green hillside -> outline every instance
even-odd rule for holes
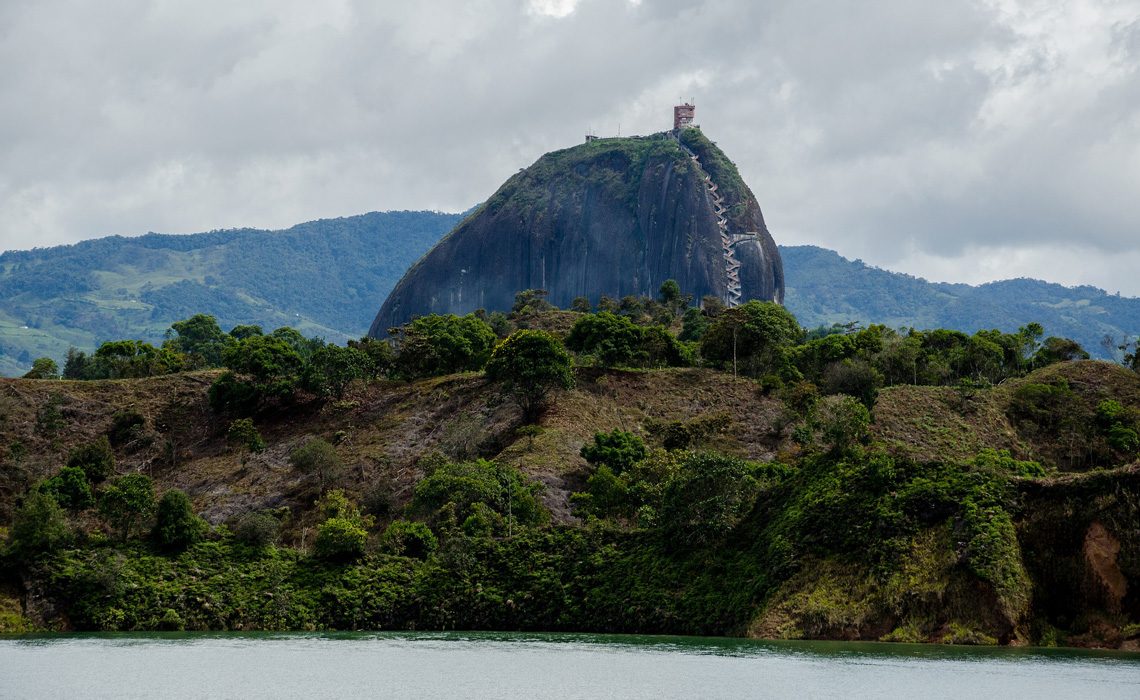
[[[105,340],[132,337],[156,342],[172,322],[200,312],[215,315],[224,328],[251,323],[270,328],[286,325],[336,341],[364,335],[385,297],[409,266],[458,223],[463,215],[428,212],[388,212],[309,222],[281,231],[240,229],[185,235],[148,234],[137,238],[114,236],[68,246],[0,253],[0,376],[24,374],[35,357],[48,356],[61,362],[70,345],[89,351]],[[977,286],[937,283],[848,260],[832,251],[812,246],[781,246],[786,278],[786,304],[806,328],[853,321],[920,328],[952,328],[968,332],[991,327],[1008,332],[1035,320],[1050,334],[1076,339],[1095,357],[1108,357],[1100,341],[1107,334],[1119,340],[1140,336],[1140,299],[1116,296],[1090,286],[1070,288],[1036,280],[1018,279]]]
[[[269,328],[287,325],[336,341],[362,336],[389,290],[410,265],[455,224],[461,215],[432,212],[376,212],[357,216],[303,223],[283,231],[238,229],[188,235],[149,234],[134,238],[114,236],[53,248],[5,252],[0,261],[0,375],[16,375],[26,371],[35,357],[46,356],[61,360],[71,345],[89,351],[105,340],[131,337],[152,341],[160,339],[172,322],[202,311],[215,315],[226,329],[236,324],[257,324]]]
[[[1009,333],[1031,321],[1042,323],[1048,334],[1076,339],[1094,357],[1112,359],[1101,343],[1106,334],[1119,343],[1140,335],[1140,299],[1111,294],[1092,286],[1067,287],[1043,281],[1023,278],[978,285],[934,283],[912,276],[868,266],[861,261],[851,261],[830,250],[812,246],[781,246],[786,274],[786,305],[806,328],[847,322],[880,323],[890,327],[949,328],[971,333],[981,329],[997,328]]]

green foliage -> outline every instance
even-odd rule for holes
[[[42,554],[51,552],[70,542],[71,536],[63,510],[53,497],[38,490],[33,490],[26,495],[14,515],[9,535],[9,550],[19,559],[28,561]]]
[[[820,437],[832,452],[845,452],[865,440],[870,422],[870,413],[862,403],[853,397],[844,395],[825,397],[818,403],[811,424],[818,432]]]
[[[61,431],[66,425],[61,408],[66,402],[65,397],[60,394],[52,393],[37,411],[35,430],[36,434],[49,438],[53,437]]]
[[[661,437],[663,447],[668,450],[702,449],[714,436],[726,433],[732,422],[732,415],[722,412],[698,415],[687,421],[673,421],[664,423],[650,422],[647,426],[651,434]]]
[[[326,345],[313,352],[304,372],[304,386],[315,393],[340,399],[353,381],[364,379],[372,374],[370,357],[361,350],[351,347],[342,347],[334,345]]]
[[[72,511],[79,511],[89,508],[94,505],[94,498],[90,483],[84,471],[80,467],[65,466],[53,476],[40,483],[38,490],[51,496],[61,506]]]
[[[395,354],[390,343],[385,340],[381,340],[364,337],[359,340],[349,340],[348,347],[362,352],[366,359],[363,366],[368,379],[375,381],[392,371],[395,359]]]
[[[58,379],[60,375],[59,367],[53,359],[46,357],[34,359],[32,367],[27,373],[22,376],[26,379]]]
[[[358,558],[364,554],[367,537],[367,531],[354,521],[344,518],[334,517],[326,520],[318,526],[317,535],[314,545],[315,554],[322,559],[336,561],[348,561]]]
[[[511,317],[514,318],[549,311],[555,308],[546,298],[548,294],[547,290],[537,289],[530,289],[516,293],[515,300],[511,310]]]
[[[187,319],[174,322],[167,334],[168,339],[162,346],[191,357],[190,365],[200,367],[222,367],[224,350],[235,343],[235,338],[223,332],[219,326],[215,317],[211,315],[199,313]]]
[[[487,375],[490,380],[501,382],[504,390],[513,396],[521,409],[525,420],[532,421],[536,419],[547,404],[551,391],[558,389],[570,389],[573,385],[573,376],[571,370],[571,358],[557,338],[543,331],[531,330],[520,330],[513,333],[496,347],[487,366]]]
[[[260,452],[266,448],[266,444],[251,419],[242,417],[231,422],[227,431],[227,440],[232,446],[252,452]]]
[[[646,327],[635,324],[630,318],[607,311],[600,311],[595,314],[587,314],[577,320],[566,338],[566,347],[575,352],[592,357],[599,366],[612,367],[646,367],[681,366],[689,363],[690,359],[684,348],[663,326]]]
[[[471,314],[461,317],[450,315],[426,315],[395,329],[390,329],[397,352],[393,367],[394,376],[405,379],[443,375],[466,371],[482,370],[489,359],[497,339],[493,330],[486,322]]]
[[[339,482],[344,477],[344,464],[336,451],[335,447],[321,438],[313,438],[292,452],[289,458],[290,465],[296,469],[308,475],[315,477],[322,491]]]
[[[645,362],[641,345],[643,334],[642,329],[627,318],[605,311],[584,316],[576,321],[566,338],[566,347],[574,351],[594,357],[600,365],[609,367],[622,366],[638,366]]]
[[[254,335],[226,347],[222,355],[225,366],[237,374],[247,377],[261,398],[289,397],[295,389],[304,363],[294,338],[274,335]]]
[[[1046,476],[1047,472],[1039,462],[1018,460],[1013,458],[1009,450],[995,450],[991,448],[985,448],[978,453],[973,461],[973,466],[981,470],[992,470],[1016,476],[1033,478]]]
[[[579,453],[589,463],[595,465],[607,465],[615,474],[619,474],[646,458],[647,452],[644,441],[638,436],[626,431],[616,428],[608,433],[596,432],[592,444],[584,445]]]
[[[1044,342],[1042,346],[1033,357],[1032,362],[1033,366],[1037,368],[1060,362],[1064,362],[1082,359],[1089,359],[1089,354],[1075,341],[1067,338],[1049,337]]]
[[[720,540],[730,532],[750,510],[761,485],[754,474],[760,467],[740,459],[709,453],[694,453],[685,459],[676,474],[666,483],[659,518],[670,542],[679,547],[706,546]]]
[[[385,530],[381,537],[381,542],[385,549],[395,555],[409,557],[422,560],[427,558],[438,548],[438,541],[434,533],[424,523],[404,520],[394,520]]]
[[[110,445],[118,447],[139,438],[145,428],[145,418],[137,411],[133,409],[128,409],[115,412],[112,417],[112,426],[107,430],[107,435]]]
[[[503,516],[510,518],[513,524],[527,525],[536,524],[545,519],[545,513],[536,495],[537,485],[530,483],[517,469],[480,459],[474,461],[455,463],[440,460],[430,466],[431,470],[415,487],[411,504],[413,511],[438,519],[452,508],[457,522],[461,523],[474,512],[477,504],[482,504]]]
[[[152,480],[147,476],[140,474],[128,474],[109,482],[100,492],[98,501],[99,511],[119,534],[122,541],[126,541],[135,527],[150,518],[155,508],[154,488]]]
[[[208,401],[213,411],[219,414],[242,415],[249,415],[255,411],[261,399],[262,395],[256,386],[250,382],[242,380],[235,373],[226,371],[212,383],[208,390]]]
[[[251,547],[261,549],[268,547],[276,543],[282,522],[273,512],[262,510],[244,514],[238,519],[233,528],[234,535],[238,540]]]
[[[769,372],[783,373],[791,366],[790,353],[792,347],[803,334],[794,316],[781,305],[769,302],[750,301],[740,306],[726,310],[715,319],[701,340],[701,354],[706,359],[726,367],[737,367],[741,373],[751,376],[759,376]]]
[[[710,322],[702,310],[694,307],[686,310],[682,318],[682,330],[677,339],[683,342],[694,342],[699,341],[707,330]]]
[[[115,460],[109,439],[105,436],[101,436],[97,441],[81,445],[70,452],[66,466],[80,468],[86,476],[87,480],[94,484],[101,483],[113,473],[115,468]]]
[[[170,489],[164,493],[157,506],[156,521],[153,532],[154,539],[160,548],[172,552],[180,552],[202,539],[208,528],[206,524],[194,511],[189,498],[182,490]]]

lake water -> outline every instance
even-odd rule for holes
[[[420,633],[253,634],[174,634],[31,636],[0,638],[0,698],[348,698],[861,698],[1094,698],[1140,698],[1140,654],[1046,649],[975,648],[828,642],[771,642],[731,639],[554,634]]]

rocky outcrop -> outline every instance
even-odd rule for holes
[[[600,139],[546,155],[508,180],[486,203],[470,215],[407,272],[386,299],[369,333],[376,337],[416,316],[432,313],[467,313],[476,309],[509,310],[518,290],[546,288],[551,302],[564,307],[581,295],[596,303],[602,295],[618,298],[628,295],[655,295],[662,282],[674,278],[687,294],[716,296],[731,304],[748,299],[783,301],[784,281],[780,255],[765,225],[759,205],[728,158],[696,128],[644,137]]]

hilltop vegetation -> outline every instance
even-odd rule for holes
[[[310,222],[282,232],[239,230],[177,236],[152,234],[138,238],[110,237],[62,247],[3,253],[0,263],[0,375],[19,376],[28,372],[34,359],[46,356],[63,366],[69,346],[90,354],[106,340],[129,339],[159,344],[171,323],[200,312],[215,316],[224,327],[247,323],[269,329],[285,325],[340,343],[365,334],[373,312],[405,270],[459,221],[461,215],[426,212],[393,212]],[[1107,333],[1119,344],[1140,336],[1140,300],[1112,295],[1091,287],[1068,288],[1034,280],[1015,280],[979,286],[939,284],[849,261],[830,251],[808,246],[781,246],[787,281],[785,304],[807,329],[839,323],[882,324],[889,327],[946,328],[968,332],[997,328],[1009,333],[1036,320],[1059,336],[1076,339],[1092,356],[1119,360],[1121,353],[1107,351],[1100,342]]]
[[[812,246],[783,246],[781,250],[788,273],[786,304],[806,327],[852,322],[885,324],[890,327],[945,328],[968,332],[993,328],[1009,331],[1031,322],[1039,322],[1055,334],[1076,340],[1095,357],[1118,360],[1123,354],[1116,346],[1135,341],[1140,334],[1140,300],[1088,286],[1069,287],[1031,279],[1006,280],[975,286],[963,284],[933,283],[916,277],[871,267],[859,261],[850,261],[831,251]],[[1106,334],[1112,341],[1109,348],[1103,343]]]
[[[149,234],[135,238],[113,236],[60,247],[2,253],[0,262],[0,375],[22,375],[36,357],[49,356],[61,365],[70,346],[89,352],[105,341],[126,338],[158,343],[171,323],[203,310],[227,325],[248,324],[271,328],[286,325],[339,342],[362,335],[375,309],[409,265],[454,225],[461,215],[430,212],[386,212],[304,223],[279,232],[239,229],[188,235]]]
[[[511,314],[426,317],[403,327],[392,341],[329,346],[289,330],[222,329],[205,316],[186,319],[161,349],[177,362],[147,365],[157,375],[139,379],[5,380],[0,386],[0,445],[6,446],[0,494],[10,588],[25,608],[5,625],[85,629],[308,629],[443,628],[589,630],[988,643],[1134,645],[1140,619],[1140,437],[1140,376],[1130,367],[1080,359],[1080,347],[1031,323],[1014,332],[893,331],[883,326],[807,333],[785,309],[768,303],[694,309],[675,286],[663,285],[659,299],[575,300],[572,311],[552,309],[539,292],[521,293]]]

